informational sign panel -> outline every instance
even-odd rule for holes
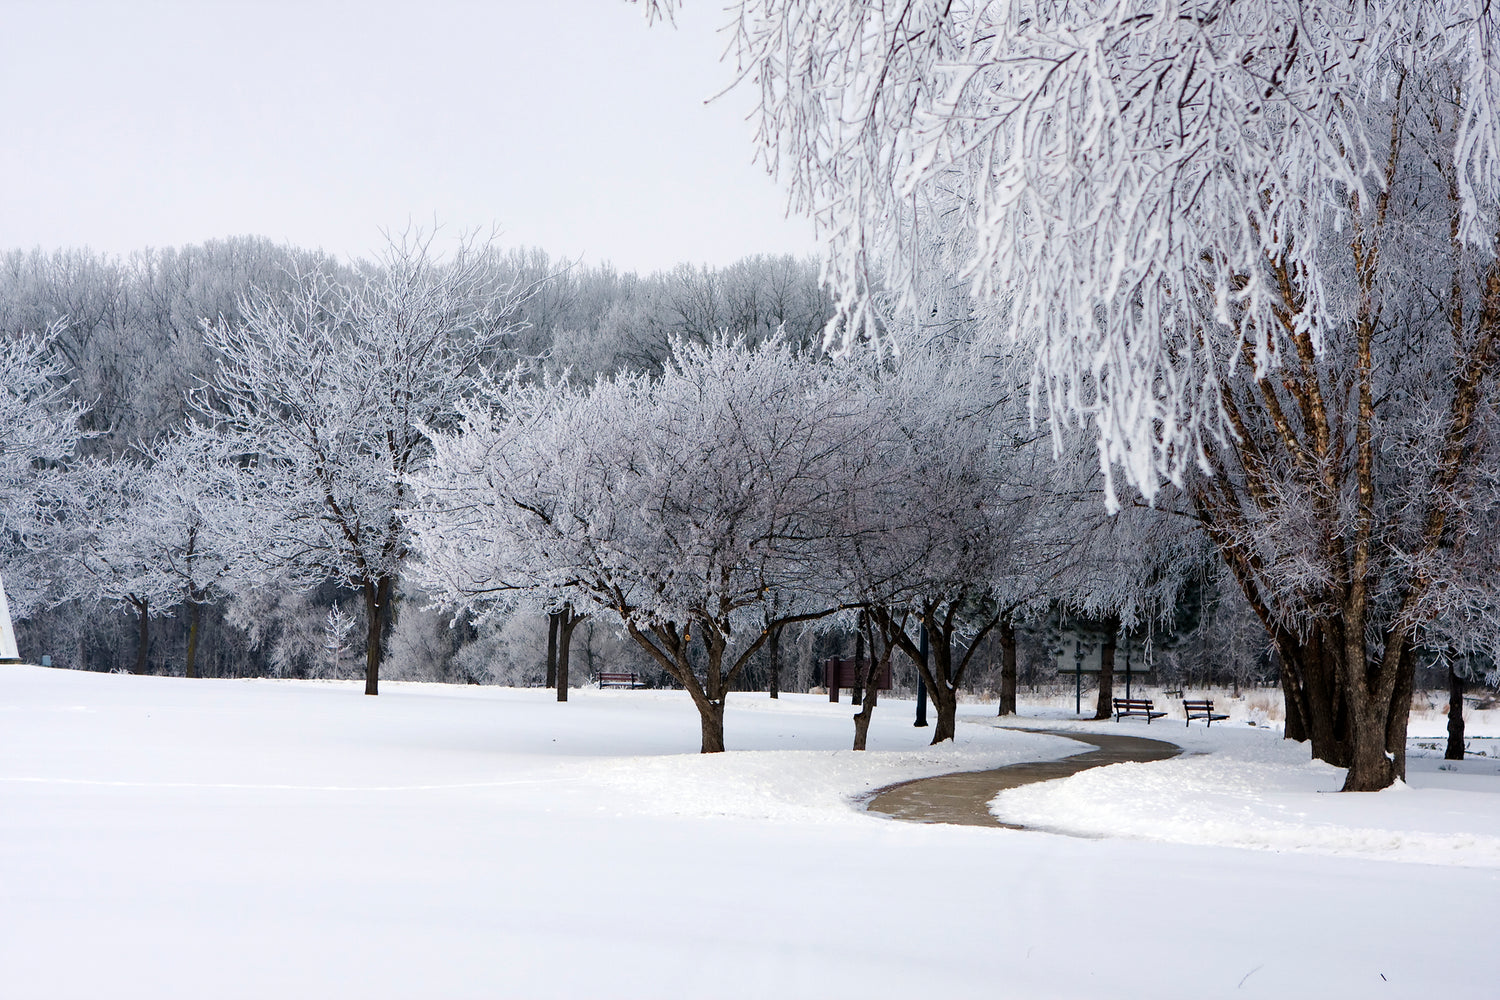
[[[1060,649],[1057,655],[1056,662],[1058,673],[1099,673],[1101,669],[1101,644],[1097,638],[1090,639],[1065,630],[1060,637]]]
[[[14,629],[2,580],[0,580],[0,662],[21,662],[17,646]]]

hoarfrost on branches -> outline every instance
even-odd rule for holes
[[[456,405],[473,387],[515,329],[512,318],[525,290],[498,278],[488,245],[465,238],[447,260],[438,259],[431,234],[411,232],[393,240],[384,258],[348,278],[325,266],[294,275],[287,290],[252,293],[242,304],[240,321],[207,324],[208,343],[223,359],[213,381],[199,395],[200,414],[241,457],[225,497],[243,512],[243,550],[274,573],[299,575],[309,586],[329,578],[364,593],[367,631],[366,693],[375,695],[384,641],[391,624],[397,581],[408,554],[408,477],[427,459],[425,428],[442,428],[457,420]]]
[[[1481,254],[1493,254],[1494,217],[1500,200],[1500,65],[1494,13],[1487,0],[1376,0],[1371,3],[1195,0],[1005,0],[960,3],[930,0],[891,5],[859,0],[742,0],[733,26],[741,75],[760,91],[759,141],[765,164],[789,186],[793,206],[812,215],[829,245],[825,272],[838,304],[835,330],[845,339],[883,335],[874,293],[885,286],[916,307],[922,245],[932,231],[963,250],[957,261],[990,332],[1035,345],[1035,381],[1056,419],[1093,421],[1107,473],[1117,466],[1147,496],[1203,459],[1203,446],[1228,434],[1218,395],[1224,378],[1242,365],[1262,376],[1285,362],[1297,330],[1318,332],[1347,317],[1347,299],[1327,281],[1321,258],[1328,233],[1348,232],[1351,198],[1367,205],[1381,190],[1383,126],[1370,107],[1386,100],[1405,75],[1450,66],[1458,120],[1446,137],[1455,167],[1461,238]],[[1302,278],[1303,307],[1288,316],[1268,261]],[[676,0],[646,0],[648,16],[670,15]]]

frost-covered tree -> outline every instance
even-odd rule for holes
[[[177,596],[170,602],[186,608],[187,632],[183,664],[186,677],[198,677],[197,657],[203,628],[203,607],[222,594],[247,558],[243,550],[242,508],[226,502],[232,495],[232,484],[237,477],[236,456],[224,454],[224,440],[199,428],[163,439],[159,444],[143,448],[136,465],[142,483],[130,510],[130,519],[146,528],[133,535],[142,548],[137,556],[176,582]]]
[[[864,607],[872,630],[872,664],[899,647],[916,664],[937,709],[933,743],[954,738],[958,690],[974,649],[1010,607],[996,592],[1002,575],[1024,545],[1021,528],[1032,499],[1004,476],[1013,445],[994,434],[985,416],[994,392],[988,369],[954,361],[952,353],[911,351],[889,372],[872,371],[855,395],[860,431],[833,461],[836,471],[830,485],[844,498],[835,512],[841,521],[813,548],[829,601]],[[930,633],[932,656],[921,657],[915,631],[920,626]]]
[[[464,239],[445,260],[439,258],[430,235],[409,233],[391,243],[382,259],[346,278],[322,266],[295,275],[289,290],[252,292],[241,305],[239,321],[219,320],[206,325],[208,341],[222,359],[217,373],[198,398],[202,413],[238,451],[238,482],[226,490],[243,517],[240,550],[276,572],[292,571],[309,586],[330,579],[363,593],[366,618],[366,694],[376,694],[383,648],[392,620],[397,581],[408,554],[408,477],[422,465],[428,450],[424,430],[452,425],[458,404],[514,329],[513,313],[524,291],[496,278],[488,246]]]
[[[1404,776],[1405,733],[1418,646],[1489,653],[1500,645],[1500,594],[1494,586],[1497,528],[1496,370],[1500,360],[1500,214],[1489,201],[1481,218],[1472,218],[1475,193],[1466,188],[1464,150],[1453,146],[1480,99],[1460,65],[1441,65],[1399,51],[1391,56],[1387,92],[1364,97],[1372,165],[1365,189],[1343,188],[1342,218],[1288,232],[1287,239],[1308,240],[1316,267],[1288,253],[1267,259],[1259,269],[1276,288],[1278,332],[1258,349],[1286,350],[1279,364],[1231,368],[1221,383],[1218,404],[1233,433],[1205,447],[1188,489],[1195,510],[1272,639],[1281,660],[1289,736],[1310,741],[1317,757],[1348,768],[1347,790],[1379,789]],[[1476,247],[1464,233],[1487,224],[1490,242]]]
[[[420,506],[414,517],[423,586],[457,604],[521,588],[611,616],[691,696],[700,714],[703,752],[724,750],[723,710],[732,683],[775,627],[823,614],[825,608],[771,602],[772,591],[799,591],[811,574],[806,541],[833,523],[832,508],[840,504],[827,461],[849,446],[837,370],[815,364],[776,342],[755,349],[723,341],[707,347],[685,345],[660,377],[618,376],[583,390],[554,385],[500,385],[483,406],[469,407],[458,433],[437,436],[431,469],[417,478]]]
[[[79,420],[84,408],[72,400],[71,389],[53,350],[54,329],[40,336],[15,335],[0,337],[0,427],[5,428],[0,437],[0,531],[23,544],[38,544],[50,521],[40,489],[44,472],[72,455],[80,436]]]
[[[1189,489],[1192,503],[1278,647],[1290,709],[1288,735],[1311,740],[1315,756],[1349,767],[1346,789],[1382,788],[1400,777],[1412,646],[1426,632],[1465,622],[1463,644],[1493,640],[1480,541],[1489,536],[1487,442],[1500,305],[1500,59],[1495,12],[1486,0],[1298,0],[991,3],[747,0],[738,6],[741,68],[762,90],[761,138],[768,163],[791,183],[794,203],[815,215],[830,243],[828,266],[846,332],[880,334],[873,293],[881,282],[914,306],[925,274],[920,247],[936,229],[989,331],[1033,347],[1038,398],[1057,420],[1087,419],[1096,430],[1103,466],[1153,497],[1165,479]]]
[[[185,596],[170,566],[174,536],[163,536],[161,523],[150,514],[150,475],[148,466],[131,459],[108,461],[89,459],[80,463],[66,475],[72,496],[65,517],[74,566],[61,597],[102,603],[129,611],[137,617],[138,639],[134,673],[145,673],[151,640],[150,623],[154,617],[169,613]]]

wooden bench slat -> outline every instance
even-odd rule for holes
[[[644,683],[635,672],[599,672],[596,676],[600,688],[611,687],[618,687],[636,689],[644,687]]]
[[[1155,711],[1152,699],[1129,699],[1115,698],[1113,702],[1117,722],[1126,717],[1145,717],[1148,724],[1155,718],[1164,717],[1166,713]]]
[[[1213,701],[1208,699],[1183,699],[1183,703],[1186,720],[1185,726],[1189,725],[1195,719],[1205,720],[1207,726],[1211,727],[1212,721],[1224,721],[1230,717],[1226,714],[1213,712]]]

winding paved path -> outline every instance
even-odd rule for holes
[[[1066,777],[1086,769],[1122,762],[1149,762],[1169,759],[1183,752],[1179,746],[1164,741],[1132,736],[1041,730],[1020,730],[1064,737],[1093,745],[1095,749],[1058,760],[1020,763],[986,771],[957,773],[908,781],[880,790],[868,801],[867,808],[905,821],[1019,828],[1002,822],[988,812],[988,804],[1000,791],[1030,783]]]

